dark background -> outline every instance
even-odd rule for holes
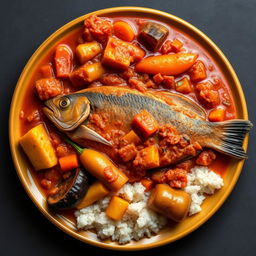
[[[60,0],[56,1],[52,0],[36,1],[20,0],[10,1],[1,2],[0,29],[0,115],[1,119],[0,130],[1,134],[0,189],[0,255],[41,255],[45,256],[58,255],[64,256],[79,253],[83,255],[141,255],[208,255],[256,255],[256,201],[255,152],[255,127],[251,132],[249,148],[249,159],[245,164],[239,180],[232,193],[218,212],[206,223],[196,231],[184,238],[170,245],[148,251],[121,253],[98,249],[75,240],[61,231],[48,221],[36,208],[23,189],[14,169],[9,151],[8,132],[8,122],[9,108],[15,85],[22,70],[31,55],[44,40],[59,27],[77,17],[89,12],[99,9],[116,6],[144,6],[162,10],[180,17],[191,23],[207,34],[223,51],[233,66],[242,84],[247,101],[251,121],[256,124],[255,108],[256,104],[256,59],[255,55],[256,37],[255,31],[256,19],[256,1],[231,0],[227,1],[196,0],[192,1],[178,0],[139,0],[135,1],[107,0],[82,0],[68,1]]]

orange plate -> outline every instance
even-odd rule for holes
[[[36,51],[32,56],[25,67],[19,79],[13,96],[9,120],[9,128],[10,146],[14,163],[19,177],[25,189],[32,200],[41,212],[53,223],[62,230],[74,237],[84,242],[97,246],[109,249],[122,250],[138,250],[147,249],[163,245],[174,241],[181,238],[195,230],[210,218],[220,207],[224,202],[232,190],[239,176],[243,165],[243,161],[232,160],[224,178],[224,187],[204,202],[200,213],[188,218],[175,226],[163,229],[159,234],[150,238],[143,239],[137,242],[133,241],[125,245],[119,245],[115,242],[98,240],[95,234],[89,231],[77,231],[74,223],[60,215],[50,211],[47,206],[45,198],[38,189],[33,180],[28,167],[28,163],[18,143],[20,136],[20,127],[19,114],[25,93],[32,75],[37,68],[39,63],[54,45],[64,37],[82,24],[85,19],[93,14],[104,16],[114,15],[123,16],[142,16],[162,21],[178,29],[187,34],[200,44],[213,58],[224,75],[225,78],[231,88],[237,111],[237,118],[248,119],[247,108],[243,92],[239,81],[232,67],[224,55],[216,45],[205,35],[195,27],[181,19],[173,15],[156,10],[139,7],[117,7],[101,10],[87,14],[76,19],[63,26],[49,37]],[[244,142],[244,148],[247,149],[248,139],[248,135]]]

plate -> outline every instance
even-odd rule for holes
[[[12,100],[9,121],[9,135],[11,152],[17,173],[27,193],[39,210],[54,224],[66,233],[83,242],[108,249],[125,250],[138,250],[147,249],[163,245],[174,241],[181,238],[195,230],[208,220],[221,206],[227,198],[235,185],[242,169],[243,161],[232,160],[224,177],[224,187],[209,198],[204,201],[201,212],[191,217],[187,218],[182,222],[172,227],[163,229],[159,234],[150,238],[143,239],[137,242],[133,241],[125,245],[119,245],[115,242],[99,240],[93,232],[87,231],[77,231],[74,224],[70,220],[59,214],[52,212],[47,206],[45,198],[36,185],[30,173],[28,163],[23,152],[18,143],[21,136],[20,131],[20,127],[19,114],[24,97],[32,75],[37,68],[40,62],[49,51],[53,47],[64,37],[71,32],[82,25],[83,21],[91,15],[108,16],[114,15],[123,16],[141,16],[155,19],[167,23],[188,35],[200,44],[213,58],[224,75],[225,80],[230,86],[237,110],[237,117],[243,119],[248,119],[246,103],[240,83],[232,67],[224,55],[216,45],[204,34],[196,28],[187,22],[173,15],[153,9],[138,7],[117,7],[97,11],[84,15],[70,22],[62,27],[45,40],[32,56],[26,65],[18,81]],[[248,134],[244,141],[244,149],[247,150],[248,140]]]

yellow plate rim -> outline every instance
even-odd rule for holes
[[[221,206],[230,194],[240,175],[244,161],[238,161],[236,169],[232,181],[224,194],[217,204],[208,213],[205,218],[193,226],[178,235],[148,244],[133,245],[129,247],[115,244],[108,244],[101,242],[90,240],[65,226],[50,215],[39,203],[30,191],[17,158],[16,150],[17,146],[14,141],[14,137],[12,135],[12,131],[15,126],[14,120],[15,108],[19,93],[22,89],[22,83],[26,74],[29,70],[33,61],[40,53],[46,44],[62,33],[64,31],[79,23],[92,14],[99,15],[108,15],[116,13],[131,12],[136,12],[150,14],[174,21],[183,25],[205,40],[215,51],[229,71],[233,79],[241,101],[241,107],[244,119],[248,119],[248,115],[246,103],[242,88],[238,78],[230,63],[222,52],[209,37],[208,37],[202,32],[191,24],[176,16],[165,12],[149,8],[128,6],[124,6],[122,7],[116,7],[104,9],[92,12],[79,17],[71,21],[60,28],[48,37],[33,54],[24,68],[17,83],[12,99],[9,118],[9,138],[12,157],[16,170],[16,171],[23,186],[29,196],[38,209],[54,224],[59,228],[68,234],[77,239],[92,245],[107,249],[128,251],[149,249],[164,245],[175,241],[189,234],[195,230],[208,220]],[[243,146],[245,150],[247,150],[248,144],[248,136],[246,136]]]

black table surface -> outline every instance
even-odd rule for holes
[[[256,255],[256,201],[255,152],[255,127],[251,132],[248,152],[249,158],[246,162],[240,177],[232,193],[217,213],[195,232],[176,242],[159,248],[141,252],[114,252],[93,247],[78,241],[62,232],[46,219],[34,205],[25,192],[16,174],[12,161],[9,149],[8,132],[8,118],[11,99],[18,78],[24,66],[32,54],[47,37],[62,25],[79,16],[98,9],[117,6],[144,6],[162,10],[180,17],[191,23],[208,35],[220,48],[231,62],[241,82],[247,101],[251,121],[256,124],[255,108],[256,104],[256,59],[255,55],[256,37],[255,29],[256,19],[256,1],[226,0],[196,0],[192,1],[178,0],[139,0],[135,1],[105,0],[77,0],[73,1],[55,0],[34,1],[22,0],[23,1],[1,1],[0,30],[0,63],[1,67],[0,80],[0,90],[1,144],[0,206],[0,255],[52,255],[56,256],[75,255],[79,253],[83,255],[173,255],[177,256],[184,255]]]

